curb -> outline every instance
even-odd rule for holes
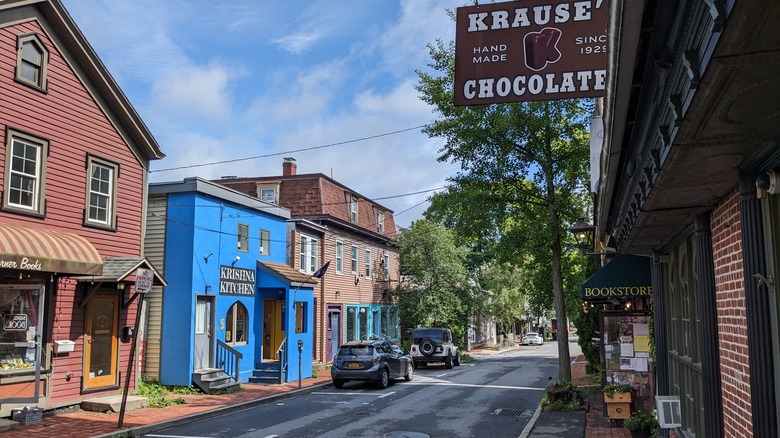
[[[118,430],[111,433],[93,436],[93,438],[113,438],[134,437],[144,435],[159,430],[182,425],[201,420],[225,414],[235,410],[249,408],[269,403],[273,401],[289,398],[299,395],[309,393],[326,387],[332,385],[332,382],[324,382],[307,387],[260,398],[199,413],[163,421],[156,423]]]

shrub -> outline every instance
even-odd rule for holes
[[[582,394],[572,382],[568,381],[562,381],[558,380],[551,383],[545,388],[545,394],[542,400],[543,407],[548,411],[578,411],[582,409],[584,398]]]
[[[633,431],[645,430],[650,431],[653,437],[658,437],[658,423],[654,409],[651,414],[640,411],[634,412],[630,418],[624,420],[623,425],[626,429]]]
[[[616,393],[633,392],[633,385],[626,383],[611,383],[604,386],[603,391],[606,394],[611,397]]]

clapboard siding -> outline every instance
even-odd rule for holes
[[[144,375],[153,380],[160,380],[160,361],[161,355],[163,286],[154,286],[151,293],[146,299],[149,309],[146,330],[146,344],[144,363]],[[145,255],[164,278],[164,259],[167,201],[167,195],[150,195],[147,212],[147,227],[144,239]]]
[[[15,64],[16,35],[35,32],[49,50],[48,89],[46,94],[10,80],[0,80],[0,125],[24,131],[48,140],[50,148],[45,175],[46,218],[33,220],[43,225],[74,232],[90,240],[103,256],[140,256],[142,223],[144,170],[134,153],[73,70],[36,20],[0,28],[0,70],[5,78],[13,79]],[[84,227],[83,220],[88,175],[85,166],[88,153],[113,161],[119,165],[116,195],[118,227],[115,231]],[[23,224],[31,220],[22,215],[0,213],[3,220]],[[5,154],[1,154],[0,178],[5,176]],[[2,129],[3,143],[6,129]]]

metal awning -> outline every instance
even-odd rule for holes
[[[613,299],[619,299],[650,298],[652,294],[651,258],[642,256],[623,254],[618,255],[584,282],[581,287],[581,296],[584,301],[603,301]]]
[[[73,233],[4,223],[0,223],[0,268],[33,271],[41,271],[65,274],[84,274],[101,275],[103,268],[103,262],[96,248],[86,239]]]

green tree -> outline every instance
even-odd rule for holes
[[[434,196],[426,217],[440,221],[480,248],[488,248],[498,259],[531,267],[533,291],[537,298],[551,293],[558,325],[565,329],[568,325],[562,271],[562,264],[568,227],[581,212],[583,205],[582,187],[587,186],[589,149],[587,104],[579,100],[567,100],[455,107],[453,103],[454,63],[454,44],[438,41],[429,47],[434,73],[418,71],[419,81],[417,87],[423,101],[433,106],[440,117],[425,129],[427,135],[446,139],[439,160],[460,163],[461,171],[450,179],[451,185],[447,191]],[[567,330],[560,330],[558,341],[560,380],[571,380],[570,356]]]
[[[522,270],[517,266],[509,264],[496,264],[488,267],[480,272],[480,278],[484,288],[491,294],[490,299],[482,313],[492,318],[497,325],[500,331],[506,332],[513,331],[515,322],[524,318],[527,301],[524,291],[526,287],[524,283],[525,277]]]
[[[470,311],[475,306],[474,289],[466,265],[468,249],[457,245],[454,234],[441,226],[426,220],[419,220],[412,223],[410,227],[399,230],[398,242],[402,276],[409,278],[407,282],[401,284],[395,291],[398,301],[400,318],[406,329],[417,326],[440,327],[449,327],[461,345],[465,337]]]

